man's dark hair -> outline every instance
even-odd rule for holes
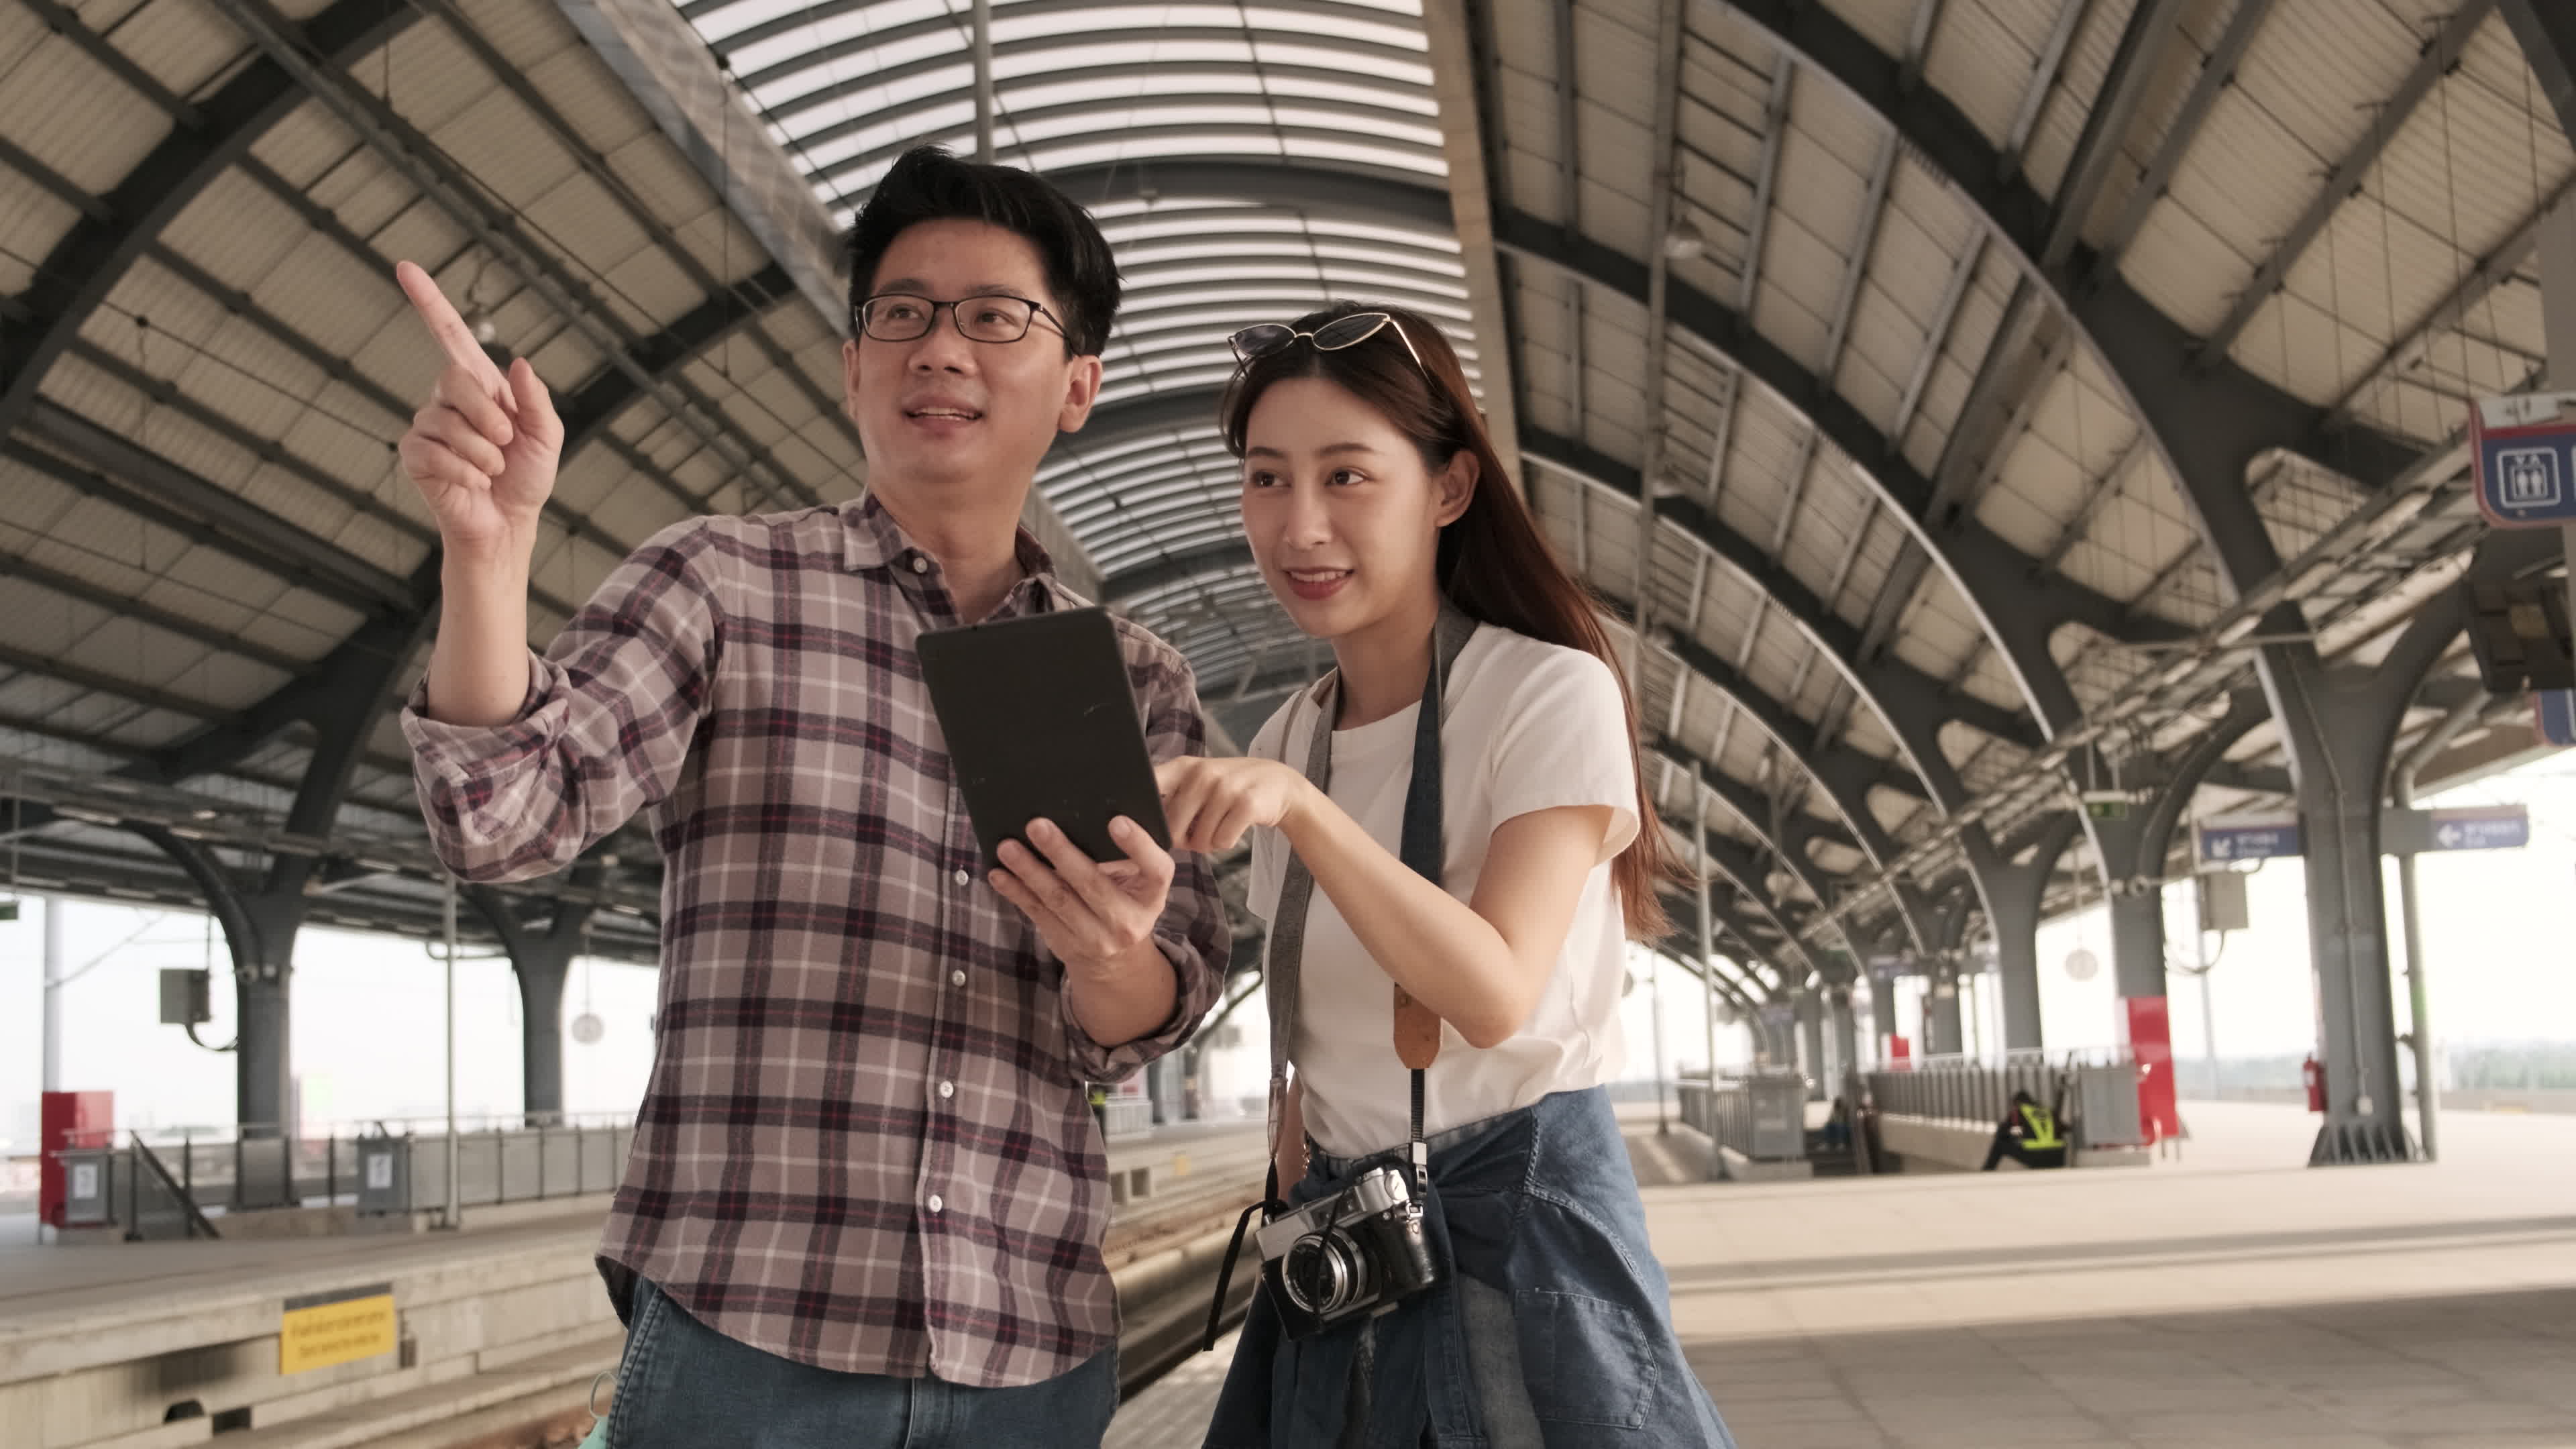
[[[853,316],[871,290],[884,255],[901,233],[923,222],[973,220],[1011,231],[1029,240],[1040,255],[1049,291],[1061,309],[1069,357],[1102,353],[1120,301],[1120,281],[1111,249],[1088,212],[1047,182],[1026,171],[965,161],[936,146],[922,146],[905,152],[880,181],[844,238]]]

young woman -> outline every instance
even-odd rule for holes
[[[1620,1004],[1627,940],[1661,933],[1655,888],[1670,870],[1634,754],[1633,708],[1590,599],[1552,554],[1500,467],[1455,355],[1435,327],[1408,311],[1347,305],[1234,335],[1241,366],[1223,404],[1223,432],[1243,463],[1243,522],[1261,574],[1300,629],[1333,643],[1337,671],[1281,708],[1241,759],[1177,759],[1159,771],[1171,830],[1180,847],[1220,852],[1253,835],[1252,908],[1271,922],[1272,979],[1296,1082],[1281,1099],[1279,1180],[1294,1205],[1321,1200],[1382,1165],[1412,1184],[1415,1116],[1429,1148],[1422,1229],[1438,1281],[1379,1315],[1360,1313],[1306,1332],[1310,1315],[1258,1294],[1208,1437],[1207,1448],[1474,1445],[1503,1449],[1724,1446],[1732,1443],[1679,1348],[1623,1141],[1601,1085],[1621,1069]],[[1406,867],[1405,821],[1436,807],[1439,829],[1409,854],[1437,861],[1437,880]],[[1397,1039],[1417,1063],[1436,1045],[1417,1096]],[[1441,710],[1426,732],[1420,715],[1436,672]],[[1437,759],[1437,790],[1414,778],[1416,758]]]

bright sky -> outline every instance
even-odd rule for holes
[[[2447,1043],[2576,1039],[2576,758],[2563,755],[2428,803],[2529,803],[2534,841],[2525,851],[2427,856],[2421,866],[2437,1038]],[[227,1125],[234,1107],[234,1059],[192,1045],[180,1028],[157,1025],[159,968],[215,966],[214,1020],[198,1033],[217,1047],[232,1039],[233,998],[222,941],[208,945],[204,916],[74,902],[67,910],[63,1080],[67,1088],[114,1090],[121,1126]],[[417,942],[309,929],[300,938],[292,1017],[292,1055],[308,1129],[365,1119],[440,1116],[444,1106],[444,973]],[[2220,1048],[2226,1056],[2298,1054],[2314,1044],[2314,1010],[2299,862],[2272,861],[2250,880],[2251,929],[2228,939],[2213,979]],[[566,1026],[588,1006],[605,1028],[596,1045],[565,1044],[567,1110],[630,1113],[648,1072],[655,975],[646,968],[588,961],[576,965],[564,1002]],[[31,903],[16,924],[0,924],[0,1129],[10,1153],[32,1151],[41,1056],[42,905]],[[458,1109],[463,1116],[515,1112],[520,1104],[519,998],[505,962],[483,958],[458,964]],[[2106,927],[2099,908],[2044,926],[2040,942],[2045,1033],[2053,1051],[2116,1043]],[[1695,983],[1668,965],[1661,969],[1667,1070],[1700,1067],[1708,1052]],[[1241,1044],[1219,1060],[1212,1099],[1222,1104],[1259,1091],[1266,1068],[1266,1036],[1257,999],[1240,1010]],[[1651,1071],[1653,1000],[1643,957],[1624,1008],[1631,1076]],[[2202,1052],[2197,982],[2175,975],[2173,1017],[2176,1052],[2191,1060]],[[2190,951],[2188,888],[2167,892],[2176,958]],[[2064,961],[2080,945],[2105,960],[2089,982],[2070,980]],[[1721,1062],[1746,1060],[1744,1032],[1720,1031]],[[1986,1045],[1996,1042],[1992,990],[1980,990]],[[1909,1002],[1899,1020],[1919,1040],[1919,1015]],[[2398,941],[2393,864],[2390,868],[2391,941]]]

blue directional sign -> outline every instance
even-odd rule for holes
[[[2298,856],[2304,853],[2299,819],[2293,814],[2223,818],[2198,823],[2194,829],[2198,859],[2204,864]]]
[[[2576,746],[2576,691],[2566,690],[2536,691],[2534,698],[2539,733],[2546,743],[2559,747]]]
[[[2530,832],[2526,808],[2518,804],[2427,809],[2383,809],[2381,816],[2381,848],[2384,853],[2401,856],[2437,852],[2523,848],[2528,844]]]
[[[2481,510],[2492,525],[2504,528],[2540,527],[2576,521],[2576,393],[2552,393],[2480,400],[2472,410],[2472,440]]]
[[[2527,811],[2520,805],[2429,810],[2432,842],[2436,850],[2518,849],[2528,845],[2530,834]]]

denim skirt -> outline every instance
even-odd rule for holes
[[[1643,1210],[1627,1151],[1605,1090],[1569,1092],[1432,1138],[1425,1226],[1443,1282],[1375,1319],[1343,1323],[1300,1341],[1285,1337],[1265,1286],[1256,1292],[1207,1436],[1210,1449],[1734,1449],[1716,1410],[1684,1358],[1671,1324],[1668,1281],[1648,1248]],[[1337,1190],[1368,1166],[1395,1158],[1337,1159],[1310,1151],[1308,1174],[1288,1195],[1302,1204]]]

